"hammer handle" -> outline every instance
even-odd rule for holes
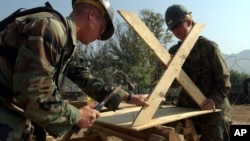
[[[108,101],[114,96],[117,91],[117,90],[121,88],[121,85],[119,85],[119,86],[114,89],[116,90],[113,90],[111,94],[110,94],[102,101],[97,105],[94,109],[98,111],[102,111],[101,110]],[[68,141],[71,137],[73,133],[77,133],[82,129],[76,125],[73,125],[69,131],[65,134],[62,140],[63,141]]]

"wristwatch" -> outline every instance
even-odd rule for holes
[[[128,96],[126,100],[126,103],[130,103],[131,102],[132,94],[128,92],[129,95]]]

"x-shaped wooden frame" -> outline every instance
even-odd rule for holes
[[[150,106],[141,108],[131,126],[137,126],[145,124],[149,122],[152,118],[159,106],[162,100],[163,96],[165,96],[173,81],[176,79],[200,107],[202,103],[206,98],[202,93],[183,70],[182,71],[182,66],[198,38],[202,30],[205,26],[201,24],[196,23],[185,40],[183,42],[180,48],[174,56],[175,57],[171,58],[168,52],[162,45],[154,35],[140,19],[135,13],[131,12],[118,10],[118,12],[123,18],[134,30],[144,41],[152,50],[163,63],[167,65],[168,63],[168,68],[163,74],[160,79],[158,83],[150,95],[148,99]]]

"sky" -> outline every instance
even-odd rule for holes
[[[220,49],[222,53],[229,54],[235,54],[250,49],[250,20],[249,16],[250,12],[250,0],[242,0],[238,1],[234,0],[110,0],[113,6],[115,14],[114,20],[115,19],[119,18],[119,21],[123,20],[117,12],[117,10],[124,10],[134,12],[138,14],[140,10],[145,9],[151,10],[154,12],[164,15],[167,7],[173,4],[181,4],[187,7],[192,12],[193,18],[195,22],[205,24],[205,27],[201,34],[202,35],[214,41],[218,44]],[[51,5],[65,16],[68,16],[72,9],[71,4],[71,0],[0,0],[0,19],[2,19],[8,15],[12,12],[19,8],[31,8],[37,6],[42,6],[47,1],[49,1]]]

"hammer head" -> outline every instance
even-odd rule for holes
[[[133,84],[127,74],[125,73],[121,70],[119,72],[122,76],[123,80],[123,83],[128,85],[128,89],[131,91],[133,91],[135,88],[134,84]]]

